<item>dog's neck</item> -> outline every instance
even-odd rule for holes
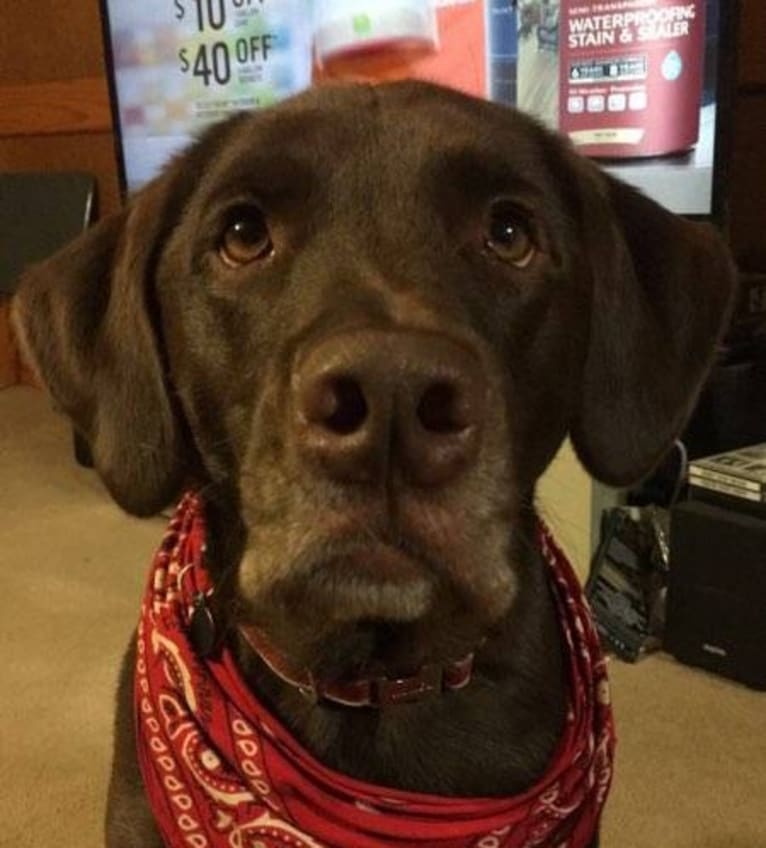
[[[528,516],[527,560],[519,570],[519,592],[505,621],[477,653],[472,681],[465,689],[417,702],[377,710],[349,708],[311,702],[269,670],[235,629],[230,635],[243,675],[251,687],[314,756],[330,768],[362,780],[406,790],[451,796],[506,796],[524,791],[543,773],[561,735],[565,711],[565,679],[560,633],[544,565],[534,546],[535,519]]]

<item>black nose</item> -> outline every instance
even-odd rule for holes
[[[464,346],[442,336],[425,332],[392,332],[365,330],[336,335],[319,343],[300,359],[293,375],[292,392],[296,445],[303,458],[317,464],[328,477],[340,482],[380,482],[395,464],[408,480],[418,485],[434,487],[446,484],[477,460],[486,400],[486,382],[478,357]]]

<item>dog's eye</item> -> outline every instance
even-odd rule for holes
[[[527,267],[537,252],[536,246],[527,223],[522,212],[513,203],[503,200],[498,200],[492,204],[489,213],[489,219],[485,236],[485,246],[502,260],[521,268]]]
[[[239,206],[232,210],[227,217],[227,223],[217,251],[223,262],[231,267],[238,267],[270,256],[273,251],[273,245],[268,227],[263,212],[255,206]]]

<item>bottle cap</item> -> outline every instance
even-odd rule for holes
[[[438,45],[437,27],[434,9],[430,0],[328,0],[319,0],[316,10],[315,47],[319,63],[347,54],[415,47],[435,49]]]

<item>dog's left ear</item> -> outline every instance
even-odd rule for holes
[[[576,453],[593,476],[612,486],[631,484],[652,471],[681,432],[692,411],[732,312],[737,274],[724,243],[712,227],[678,218],[634,189],[601,173],[590,163],[578,157],[576,164],[584,259],[589,265],[593,288],[589,343],[579,406],[570,430]]]
[[[49,259],[25,271],[14,304],[14,321],[26,358],[50,392],[59,409],[66,413],[91,447],[96,468],[116,502],[133,514],[148,516],[175,498],[185,479],[188,448],[166,384],[160,340],[153,316],[154,269],[160,245],[175,222],[185,191],[181,183],[189,181],[183,161],[178,159],[166,172],[141,191],[124,210],[104,220]]]

